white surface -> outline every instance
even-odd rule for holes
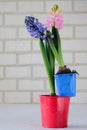
[[[2,104],[4,105],[0,105],[0,130],[57,130],[55,129],[43,128],[41,127],[40,114],[40,110],[39,105],[31,104],[33,105],[19,104]],[[65,128],[67,130],[87,130],[87,104],[70,104],[69,119],[68,124],[68,128]],[[60,130],[64,130],[64,127],[63,129],[57,129]]]

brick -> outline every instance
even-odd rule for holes
[[[12,14],[13,15],[9,14],[7,15],[5,15],[5,25],[8,25],[13,26],[14,25],[19,26],[23,25],[24,26],[25,15],[18,14],[20,15],[16,14],[18,15]]]
[[[0,41],[0,52],[4,51],[3,50],[3,43],[4,42]]]
[[[9,2],[11,1],[7,2],[0,2],[0,12],[3,13],[9,13],[16,12],[16,3],[14,2]]]
[[[49,87],[49,84],[48,79],[44,82],[46,82],[45,85],[45,89],[47,90],[51,89]]]
[[[32,56],[32,64],[43,64],[43,58],[41,53],[33,53]]]
[[[76,27],[75,30],[75,37],[78,38],[87,38],[87,26],[83,26],[85,27]]]
[[[77,91],[80,91],[78,90],[82,91],[86,91],[87,89],[86,85],[87,83],[87,79],[77,79]]]
[[[17,41],[13,40],[15,41],[9,40],[11,41],[6,41],[5,44],[5,51],[8,52],[29,52],[31,49],[31,41],[29,40],[15,40]]]
[[[0,90],[2,91],[15,90],[16,90],[16,80],[1,80],[0,83]]]
[[[4,101],[5,99],[5,103],[30,103],[30,93],[28,92],[6,92],[5,95],[4,99],[5,97]]]
[[[44,81],[40,80],[19,80],[19,85],[18,83],[19,89],[20,90],[33,90],[31,91],[36,90],[43,90],[44,88]]]
[[[18,60],[19,58],[19,64],[43,64],[43,62],[42,57],[40,53],[35,53],[31,54],[23,54],[19,55]],[[38,59],[38,60],[37,61],[37,59]]]
[[[43,12],[44,10],[44,5],[42,1],[27,1],[23,2],[19,2],[18,6],[19,12]]]
[[[49,92],[45,91],[41,92],[43,91],[40,92],[33,92],[33,103],[40,103],[40,95],[46,95],[47,94],[48,96]]]
[[[81,39],[79,40],[64,40],[60,41],[62,42],[62,49],[65,51],[87,51],[87,40],[83,40]]]
[[[6,27],[1,27],[0,30],[0,38],[3,39],[12,39],[16,38],[16,28],[12,28],[8,27],[4,28]]]
[[[64,60],[65,64],[72,64],[73,62],[73,57],[72,53],[63,53]]]
[[[83,12],[87,11],[87,1],[85,0],[79,1],[81,0],[77,1],[74,1],[74,10],[76,11],[78,11],[81,12],[79,11]]]
[[[6,67],[6,77],[9,78],[21,78],[30,77],[31,73],[31,71],[30,67]]]
[[[45,14],[35,14],[33,15],[36,19],[37,17],[39,21],[45,25],[46,23],[46,19],[47,15]]]
[[[79,66],[74,66],[74,69],[79,73],[79,77],[82,78],[87,78],[87,72],[86,74],[87,68],[87,66],[85,65],[77,65]]]
[[[2,15],[0,15],[0,25],[2,25],[3,21]]]
[[[78,14],[64,14],[64,24],[75,25],[87,25],[87,14],[84,14],[80,13]],[[85,20],[84,21],[84,19],[85,19]]]
[[[35,66],[34,65],[33,70],[32,74],[33,72],[33,77],[38,78],[46,78],[47,77],[45,69],[45,66]]]
[[[4,74],[4,68],[2,67],[0,67],[0,78],[3,78]]]
[[[58,4],[60,9],[64,11],[65,12],[71,12],[72,10],[72,1],[69,0],[65,1],[58,0],[57,2],[57,0],[53,1],[48,1],[50,0],[46,1],[46,11],[49,12],[53,6],[54,4]]]
[[[3,103],[3,95],[1,91],[0,94],[0,103]]]
[[[16,55],[14,54],[0,54],[0,65],[9,65],[16,64]]]
[[[32,64],[32,59],[31,54],[20,54],[18,57],[18,63],[21,64]]]
[[[18,31],[18,34],[19,38],[23,39],[24,37],[24,39],[29,38],[27,39],[31,38],[30,34],[29,33],[25,27],[20,27]]]
[[[60,32],[60,37],[63,38],[72,38],[73,36],[73,27],[63,27],[62,31],[61,29]]]
[[[76,53],[75,56],[75,63],[86,64],[87,62],[87,53]]]
[[[40,51],[40,49],[39,40],[35,40],[37,39],[33,40],[32,45],[32,50],[35,51]]]
[[[78,92],[76,96],[76,97],[71,99],[71,103],[87,103],[87,93],[85,92],[80,93],[82,92]]]

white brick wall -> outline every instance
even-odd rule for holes
[[[74,10],[78,12],[81,12],[79,11],[83,12],[87,11],[87,5],[86,7],[87,3],[87,0],[76,0],[74,3]]]
[[[0,39],[4,39],[2,40],[7,39],[15,39],[16,37],[16,28],[12,28],[14,27],[10,28],[12,27],[1,27],[0,30]]]
[[[62,30],[60,30],[60,34],[61,38],[73,38],[73,27],[71,26],[67,27],[69,26],[65,27],[64,26]],[[68,30],[68,31],[67,32],[67,30]]]
[[[4,42],[0,41],[0,52],[4,51],[3,50],[3,43]]]
[[[3,21],[3,19],[1,15],[0,16],[0,25],[2,25]]]
[[[29,52],[31,49],[31,41],[29,40],[12,40],[14,41],[10,40],[7,40],[5,43],[5,52],[12,52],[16,53],[25,52]],[[4,47],[2,45],[4,44],[0,43],[1,47],[0,49]]]
[[[0,67],[0,78],[3,78],[4,76],[4,67]]]
[[[87,38],[87,26],[82,26],[84,27],[76,27],[75,30],[75,37],[78,38]]]
[[[25,13],[34,12],[40,12],[38,13],[43,12],[44,12],[44,5],[43,1],[39,1],[33,0],[35,1],[22,1],[18,3],[18,10],[21,14],[21,12]]]
[[[86,25],[87,23],[87,14],[83,13],[85,14],[81,13],[75,13],[77,14],[74,13],[70,14],[68,13],[64,15],[65,20],[65,24],[74,25]]]
[[[64,51],[68,51],[73,52],[71,51],[80,52],[78,51],[82,52],[86,52],[87,50],[87,39],[69,39],[71,40],[65,39],[67,40],[62,40],[62,48]]]
[[[4,54],[0,54],[0,65],[12,65],[16,64],[16,54],[6,54],[2,53]]]
[[[1,91],[5,91],[16,90],[16,80],[11,80],[13,79],[9,80],[0,80],[0,89]]]
[[[86,85],[87,81],[87,79],[77,79],[77,91],[86,91],[87,89]]]
[[[16,12],[17,7],[15,1],[13,2],[9,1],[7,2],[0,2],[0,12],[3,13],[12,13]]]
[[[42,80],[19,80],[19,84],[18,87],[19,85],[19,90],[43,90],[44,88],[44,81]],[[42,86],[39,85],[40,83],[41,85]]]
[[[63,57],[64,57],[65,64],[73,64],[73,54],[70,52],[66,52],[68,53],[63,53]]]
[[[58,4],[61,9],[63,10],[64,14],[64,26],[60,33],[64,58],[65,64],[78,71],[79,72],[79,76],[77,76],[77,95],[76,97],[71,99],[72,104],[73,103],[87,103],[87,48],[87,0],[31,0],[22,0],[18,1],[12,0],[5,1],[0,1],[0,103],[39,103],[39,95],[44,94],[49,94],[49,89],[47,77],[43,63],[42,57],[40,51],[38,40],[36,39],[31,38],[26,29],[25,28],[24,20],[25,16],[29,15],[37,17],[41,22],[45,23],[46,16],[53,4]],[[56,68],[58,68],[57,65]]]
[[[76,53],[75,56],[75,63],[76,63],[79,64],[77,63],[82,64],[87,64],[87,53]]]
[[[25,26],[24,24],[24,27],[22,27],[18,28],[18,37],[21,39],[27,39],[31,38],[27,31],[26,32]],[[26,16],[26,15],[25,14],[25,16]]]
[[[30,93],[28,92],[6,92],[5,95],[5,101],[3,102],[8,103],[30,103]]]
[[[40,51],[40,47],[39,46],[37,38],[36,40],[33,40],[32,45],[32,49],[35,53],[36,52]]]
[[[41,65],[40,67],[40,65],[38,66],[34,65],[36,66],[33,66],[33,70],[32,74],[33,72],[33,77],[36,78],[43,78],[43,79],[47,77],[45,70],[45,67]]]
[[[0,103],[3,103],[3,95],[1,91],[0,94]]]
[[[30,77],[31,73],[31,71],[30,67],[26,67],[25,66],[21,67],[6,67],[6,72],[5,70],[6,74],[5,73],[6,77],[7,78],[21,78]]]
[[[24,21],[25,15],[18,15],[16,14],[12,15],[14,14],[11,15],[7,14],[9,15],[5,15],[5,25],[9,26],[13,25],[11,26],[19,26],[24,25]]]
[[[18,59],[19,58],[18,60],[20,65],[21,64],[42,64],[43,63],[42,56],[40,53],[35,53],[37,54],[32,53],[34,54],[23,54],[19,55]]]

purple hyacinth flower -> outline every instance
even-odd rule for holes
[[[47,29],[48,28],[44,27],[44,25],[38,21],[39,20],[33,17],[27,16],[26,15],[25,20],[26,27],[31,36],[37,38],[45,39],[46,38],[46,34],[45,33]]]

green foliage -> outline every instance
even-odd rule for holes
[[[61,44],[60,36],[58,31],[53,25],[52,30],[52,34],[54,35],[54,39],[50,41],[51,44],[50,45],[53,53],[60,67],[63,67],[64,65],[63,57],[62,53]]]
[[[50,93],[53,95],[55,95],[55,82],[54,78],[55,70],[55,59],[56,59],[60,67],[63,67],[64,65],[62,53],[61,47],[61,43],[60,36],[58,30],[54,27],[52,27],[52,34],[51,33],[51,32],[47,30],[46,34],[47,36],[47,38],[45,40],[41,39],[40,40],[40,47],[42,55],[44,62],[44,63],[46,70],[48,78],[50,89]],[[51,38],[51,37],[53,34],[54,38]]]
[[[40,48],[42,55],[43,59],[47,74],[49,83],[50,91],[51,95],[55,95],[55,86],[54,75],[55,71],[54,73],[55,69],[55,59],[51,49],[48,43],[44,43],[42,39],[40,39]]]

